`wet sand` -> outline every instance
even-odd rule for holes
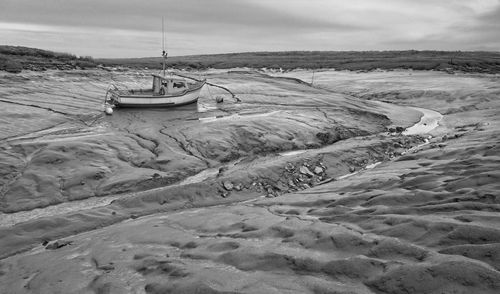
[[[25,115],[22,129],[2,131],[1,153],[3,175],[0,222],[0,286],[12,293],[116,293],[306,293],[497,293],[500,289],[500,247],[498,181],[499,151],[498,76],[407,71],[359,73],[326,71],[315,73],[314,87],[293,78],[306,79],[310,72],[298,71],[275,77],[255,72],[207,73],[209,80],[232,89],[243,102],[237,103],[227,95],[223,104],[215,104],[214,95],[225,95],[213,88],[204,91],[198,108],[184,108],[173,111],[147,110],[117,110],[111,118],[99,113],[100,93],[112,79],[133,86],[144,72],[110,73],[97,71],[65,74],[54,72],[52,77],[27,76],[21,79],[13,75],[1,76],[10,86],[2,88],[4,101],[37,105]],[[60,85],[53,90],[61,96],[62,89],[74,87],[73,96],[47,101],[29,94],[34,90],[21,82],[41,78],[46,89],[52,83]],[[38,124],[40,110],[50,113]],[[76,111],[69,105],[77,99]]]

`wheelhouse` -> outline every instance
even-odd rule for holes
[[[188,86],[186,80],[172,77],[169,77],[153,74],[153,93],[156,95],[166,95],[180,93],[188,90]]]

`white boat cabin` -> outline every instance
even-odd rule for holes
[[[177,78],[164,76],[153,74],[153,93],[156,95],[169,95],[178,93],[186,91],[188,89],[188,85],[186,80]]]

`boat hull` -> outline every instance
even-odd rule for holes
[[[116,93],[112,94],[111,99],[113,104],[117,107],[172,107],[185,105],[195,103],[197,102],[202,88],[205,83],[201,83],[196,87],[177,94],[169,95],[162,95],[140,94],[124,94]]]

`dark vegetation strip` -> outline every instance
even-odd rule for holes
[[[78,57],[72,54],[54,52],[46,50],[19,46],[0,45],[0,69],[8,72],[17,73],[21,72],[23,69],[26,70],[43,71],[49,69],[56,69],[65,70],[81,68],[81,69],[90,68],[94,68],[98,65],[91,56],[82,56]]]
[[[431,70],[500,73],[500,52],[422,51],[368,51],[364,52],[348,51],[308,51],[274,52],[262,52],[240,53],[170,57],[167,61],[167,67],[190,69],[218,68],[225,69],[237,67],[262,68],[268,68],[288,70],[299,68],[315,69],[332,68],[339,70],[412,69],[417,70]],[[102,59],[96,60],[106,66],[122,66],[136,68],[160,69],[162,60],[160,56],[159,58]]]
[[[254,52],[170,57],[167,61],[167,67],[179,69],[199,69],[214,68],[225,69],[237,67],[264,68],[290,70],[298,68],[317,69],[327,69],[365,71],[380,69],[388,70],[397,69],[431,70],[491,73],[500,73],[500,52],[484,52],[476,51],[472,52],[452,51],[422,51],[409,50],[405,51],[300,51],[274,52]],[[17,46],[0,45],[0,70],[17,73],[23,70],[30,70],[41,71],[49,69],[82,69],[100,67],[124,67],[140,69],[162,69],[162,57],[131,58],[121,59],[110,58],[104,59],[94,59],[89,56],[79,57],[66,53],[58,53],[39,49]]]

